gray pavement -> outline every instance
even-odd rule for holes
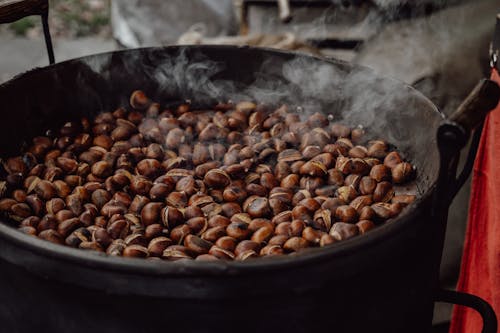
[[[36,67],[44,66],[48,64],[48,58],[44,40],[42,39],[31,39],[7,36],[0,36],[0,75],[0,83],[8,80],[14,76]],[[53,39],[55,56],[56,62],[86,55],[115,50],[119,46],[111,39],[105,39],[93,37],[87,37],[83,38],[69,40],[67,39]]]

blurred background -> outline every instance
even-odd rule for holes
[[[419,89],[447,114],[454,110],[481,77],[488,72],[489,55],[488,50],[494,27],[496,13],[500,13],[500,0],[278,0],[173,0],[165,1],[143,0],[49,0],[49,25],[54,47],[56,62],[90,54],[128,48],[176,44],[231,44],[264,46],[310,53],[320,57],[332,57],[372,67],[383,75],[395,77]],[[31,68],[48,65],[40,16],[30,16],[0,27],[0,83]],[[470,185],[466,185],[451,207],[441,275],[443,286],[454,288],[458,274],[466,221]],[[442,305],[437,307],[434,319],[436,331],[446,331],[452,307]],[[0,0],[1,5],[15,0]]]

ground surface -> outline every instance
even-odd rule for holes
[[[110,15],[110,0],[49,0],[49,25],[54,44],[56,62],[94,53],[104,52],[116,49],[116,45],[111,38]],[[47,52],[45,47],[40,17],[36,16],[30,16],[10,24],[0,25],[0,74],[0,82],[3,82],[18,74],[35,67],[43,66],[48,64]]]

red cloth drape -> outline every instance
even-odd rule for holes
[[[490,303],[499,317],[500,314],[500,104],[487,116],[474,166],[469,214],[460,275],[457,290],[467,292],[481,297]],[[481,333],[482,320],[479,314],[473,310],[462,306],[456,306],[454,310],[450,333]],[[493,70],[491,79],[500,84],[500,76],[498,72]]]

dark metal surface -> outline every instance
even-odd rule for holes
[[[48,9],[47,12],[41,15],[44,37],[48,54],[49,62],[49,64],[54,64],[55,60],[52,42],[48,22]]]
[[[465,293],[455,291],[445,290],[438,290],[436,293],[435,300],[438,302],[443,302],[455,304],[473,308],[475,310],[480,314],[483,319],[483,327],[481,331],[483,333],[497,333],[497,318],[492,306],[480,298],[476,296]]]
[[[6,112],[0,127],[0,149],[2,157],[14,154],[32,137],[73,118],[89,116],[124,105],[131,91],[140,88],[155,100],[170,103],[189,98],[195,106],[206,106],[218,101],[248,99],[277,104],[285,102],[304,106],[303,112],[323,111],[349,125],[364,124],[372,135],[398,144],[398,148],[417,168],[417,183],[421,196],[396,219],[364,236],[339,243],[324,249],[312,249],[297,255],[243,262],[155,262],[122,258],[111,258],[89,251],[83,251],[52,244],[20,233],[5,224],[0,224],[0,301],[0,319],[4,328],[14,332],[31,330],[43,323],[48,331],[86,332],[104,327],[116,331],[151,331],[158,325],[191,332],[214,331],[270,331],[279,329],[294,332],[305,332],[334,327],[336,332],[364,332],[369,331],[419,333],[429,331],[433,306],[432,291],[436,289],[441,238],[436,236],[444,223],[433,211],[440,159],[435,134],[443,120],[442,114],[420,93],[398,81],[377,76],[369,69],[287,52],[245,47],[217,46],[188,46],[129,50],[85,57],[28,72],[0,86],[0,99]],[[32,304],[41,304],[28,321],[22,319]]]
[[[499,60],[500,56],[500,12],[496,17],[496,24],[495,31],[494,33],[492,42],[490,46],[490,66],[493,68],[497,68],[495,69],[500,70]]]

